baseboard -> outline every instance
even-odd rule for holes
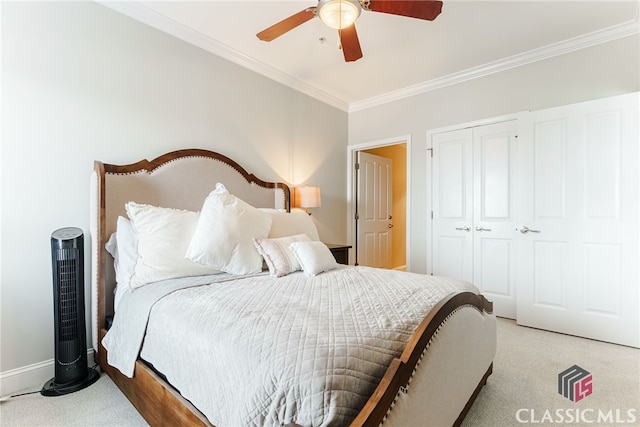
[[[406,271],[406,265],[402,265],[402,266],[393,267],[393,270],[402,271]]]
[[[55,376],[54,359],[48,360],[8,371],[0,373],[0,397],[8,396],[20,391],[35,391],[41,389],[46,382]],[[89,366],[93,366],[94,362],[94,351],[92,348],[87,351],[87,358]]]

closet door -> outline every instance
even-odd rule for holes
[[[432,256],[433,274],[450,277],[471,282],[473,278],[473,174],[472,170],[473,150],[473,134],[471,128],[433,135],[432,143],[433,154],[432,171],[432,205],[433,213]]]
[[[519,122],[517,167],[519,177],[517,186],[518,246],[517,268],[518,274],[517,319],[519,324],[621,344],[640,347],[639,236],[639,206],[638,93],[525,114]]]
[[[494,312],[500,316],[515,319],[516,315],[515,223],[514,216],[514,169],[517,121],[512,121],[473,128],[473,140],[474,154],[473,158],[474,184],[473,223],[473,282],[485,296],[494,302]]]
[[[432,257],[433,273],[472,282],[488,298],[494,302],[494,311],[498,316],[515,318],[516,311],[515,290],[515,229],[513,201],[513,169],[512,164],[515,155],[516,121],[506,122],[437,134],[432,139],[433,156],[432,196],[433,216]]]

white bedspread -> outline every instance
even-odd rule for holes
[[[477,292],[476,288],[469,284],[445,278],[364,267],[343,267],[311,278],[298,272],[281,278],[261,275],[232,280],[227,276],[212,277],[218,282],[204,286],[177,284],[173,281],[160,284],[161,290],[146,289],[153,303],[139,294],[134,298],[145,303],[136,309],[132,298],[122,301],[113,326],[104,340],[109,352],[109,361],[126,375],[138,354],[145,327],[146,335],[140,356],[165,375],[173,385],[217,426],[281,425],[292,422],[305,426],[347,425],[357,414],[377,385],[393,358],[399,356],[413,332],[433,305],[451,292],[466,290]],[[150,311],[148,326],[145,311]]]
[[[133,377],[135,364],[144,338],[150,312],[154,304],[164,297],[178,290],[196,286],[200,286],[227,280],[237,280],[236,276],[225,274],[182,278],[162,281],[139,288],[134,291],[123,294],[112,326],[101,342],[107,351],[107,360],[110,365],[116,367],[127,377]]]

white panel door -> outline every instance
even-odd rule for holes
[[[473,239],[473,284],[477,286],[486,297],[493,301],[495,315],[516,319],[515,221],[514,216],[513,184],[517,121],[511,121],[473,128],[474,150],[473,162],[474,178]]]
[[[638,93],[525,114],[520,120],[517,161],[518,180],[516,192],[517,238],[517,268],[518,276],[517,321],[521,324],[640,348],[639,214]]]
[[[515,228],[513,200],[513,162],[515,158],[516,121],[505,122],[433,135],[432,190],[433,222],[432,251],[433,274],[447,276],[471,282],[488,298],[494,302],[494,312],[499,316],[512,318],[516,317],[515,282]]]
[[[433,135],[432,143],[433,154],[432,171],[432,207],[433,211],[432,232],[432,256],[433,274],[473,282],[473,180],[472,163],[473,155],[473,134],[471,128]]]
[[[356,264],[382,268],[391,268],[392,198],[392,160],[364,152],[357,152],[357,159],[358,167],[357,178],[358,182],[357,207],[358,222]]]

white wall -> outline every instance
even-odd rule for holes
[[[535,110],[632,92],[640,90],[640,36],[636,35],[621,39],[463,83],[349,114],[349,145],[388,139],[402,135],[411,135],[412,144],[411,163],[411,235],[409,267],[413,272],[426,272],[427,213],[426,130],[530,110]]]
[[[322,240],[339,243],[346,241],[345,199],[347,119],[346,113],[121,15],[94,2],[2,2],[2,32],[1,281],[1,348],[0,379],[4,388],[10,378],[36,364],[53,376],[53,318],[50,246],[50,233],[61,226],[76,226],[85,230],[85,246],[88,250],[89,178],[96,158],[109,163],[130,163],[181,148],[207,148],[229,156],[263,180],[282,180],[291,184],[320,185],[324,205],[313,213]],[[91,267],[86,252],[86,287]],[[15,391],[2,389],[0,395]]]

